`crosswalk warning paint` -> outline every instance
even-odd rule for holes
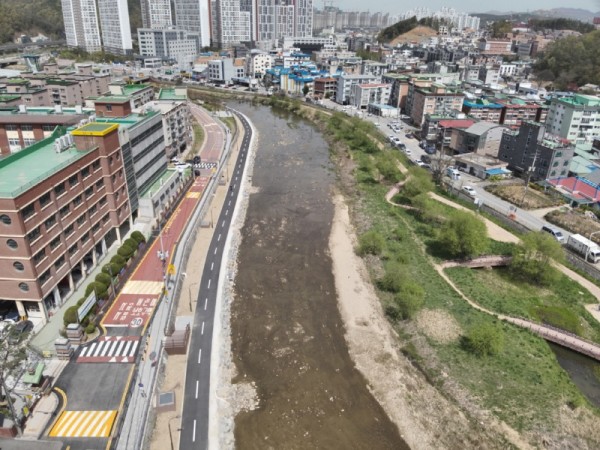
[[[137,352],[140,338],[139,336],[104,336],[81,349],[77,358],[77,363],[133,363]]]
[[[104,438],[109,437],[118,411],[64,411],[50,431],[49,436],[54,437],[91,437]]]

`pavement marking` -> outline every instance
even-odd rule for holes
[[[196,383],[195,397],[196,399],[198,398],[199,384],[199,380],[197,380]]]
[[[217,251],[217,247],[215,247],[214,253],[216,256]]]
[[[196,418],[193,423],[193,430],[192,441],[195,442],[196,434]]]
[[[219,242],[221,238],[221,234],[219,234],[218,237],[217,241]]]
[[[207,288],[210,289],[211,281],[211,279],[208,280]]]
[[[222,223],[222,227],[224,227],[226,222],[225,223],[225,219]]]
[[[63,411],[59,418],[50,431],[49,436],[54,437],[93,437],[104,438],[109,436],[117,414],[117,410],[109,410],[107,411]]]
[[[202,322],[201,333],[202,336],[204,333],[205,322]]]
[[[226,210],[225,215],[228,215],[228,210]]]
[[[210,270],[212,271],[214,267],[214,262],[212,262],[211,265],[211,269]]]
[[[193,192],[189,192],[186,194],[186,198],[200,198],[202,193],[197,191],[191,191]]]
[[[198,360],[198,364],[202,363],[201,362],[201,359],[202,349],[199,349]]]
[[[204,310],[208,309],[207,308],[207,304],[208,298],[205,299]]]
[[[131,280],[126,283],[121,292],[121,294],[130,294],[153,295],[157,295],[161,293],[163,289],[163,281],[147,281]]]
[[[229,207],[231,204],[231,200],[229,200],[228,205]]]
[[[131,363],[135,362],[135,356],[138,348],[140,336],[100,336],[98,340],[82,348],[76,360],[79,363]]]

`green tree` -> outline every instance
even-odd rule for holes
[[[503,350],[504,344],[504,335],[502,329],[499,327],[490,323],[481,323],[471,327],[463,338],[462,343],[464,348],[479,357],[493,356],[498,354]]]
[[[363,256],[368,254],[377,255],[381,254],[385,246],[385,240],[381,234],[374,230],[371,230],[366,232],[359,237],[359,243],[358,247],[356,251],[358,255]]]
[[[131,233],[131,238],[137,242],[139,244],[143,242],[146,242],[146,238],[144,236],[141,232],[136,230]]]
[[[408,320],[412,319],[424,304],[424,300],[425,292],[422,286],[413,280],[409,279],[405,277],[399,287],[399,291],[394,297],[393,302],[386,307],[386,312],[393,320]]]
[[[540,231],[538,232],[531,232],[522,237],[522,243],[515,247],[512,260],[510,266],[511,273],[518,278],[538,284],[546,285],[551,284],[557,271],[552,267],[552,261],[560,262],[564,262],[564,253],[559,242],[547,233]]]
[[[309,86],[305,84],[303,87],[302,91],[304,96],[305,96],[310,92],[310,88]]]
[[[430,176],[425,170],[417,167],[414,167],[409,170],[409,175],[406,182],[404,184],[401,189],[401,194],[410,199],[411,199],[422,194],[433,190],[434,186]]]
[[[95,281],[87,285],[85,292],[85,297],[89,296],[93,292],[95,292],[96,298],[100,299],[104,299],[108,297],[108,288],[105,284]]]
[[[123,245],[117,250],[117,254],[126,260],[129,260],[133,255],[134,251],[135,250],[130,247],[126,245]]]
[[[451,211],[449,219],[439,232],[439,243],[448,254],[454,257],[465,258],[480,256],[486,249],[488,244],[487,239],[487,230],[484,222],[472,213],[458,210]]]
[[[72,323],[78,323],[78,313],[77,311],[78,307],[76,306],[72,306],[68,308],[67,309],[63,316],[63,321],[65,326]]]
[[[111,284],[111,276],[107,273],[109,272],[104,271],[104,266],[102,270],[103,270],[102,272],[96,275],[95,280],[96,281],[105,285],[108,286]]]
[[[380,158],[376,161],[376,167],[379,172],[384,179],[389,182],[394,183],[398,182],[401,179],[402,175],[399,169],[395,160],[389,154],[385,154]]]

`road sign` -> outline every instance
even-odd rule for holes
[[[142,325],[143,321],[144,320],[140,317],[135,317],[137,318],[132,319],[130,323],[130,326],[133,327],[138,327]]]
[[[167,269],[167,273],[172,276],[176,274],[176,269],[174,265],[170,263]]]

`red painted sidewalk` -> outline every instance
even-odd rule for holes
[[[156,306],[164,288],[165,275],[168,270],[175,247],[183,232],[191,215],[199,202],[208,182],[207,178],[199,176],[181,201],[164,227],[160,235],[154,242],[136,269],[115,300],[113,304],[101,322],[104,327],[127,327],[144,329],[148,322]],[[161,251],[169,256],[163,262],[159,257]]]

